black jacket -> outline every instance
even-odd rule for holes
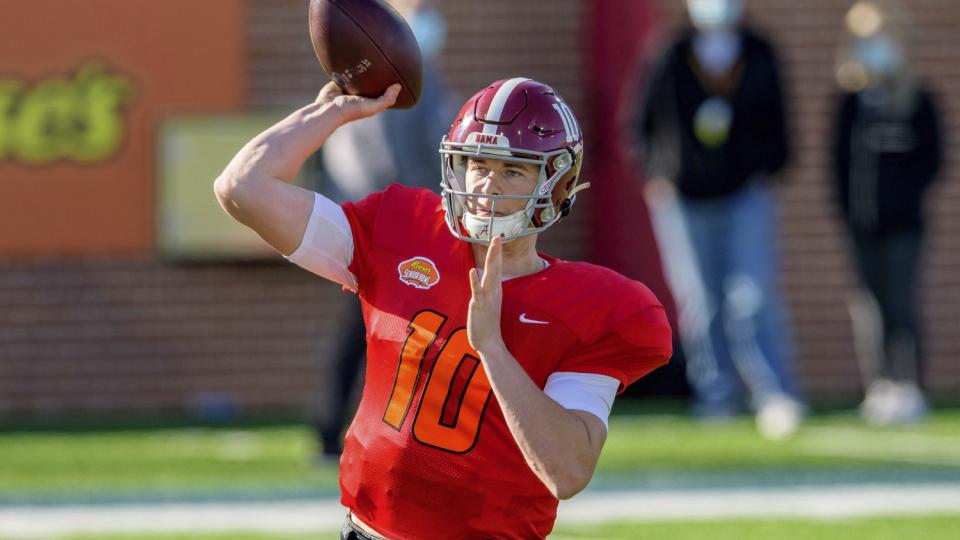
[[[638,135],[645,155],[648,174],[664,176],[676,182],[679,192],[686,197],[696,199],[721,197],[739,190],[756,174],[770,175],[779,171],[787,162],[788,148],[783,95],[778,66],[772,47],[764,40],[750,30],[740,29],[742,47],[739,59],[727,84],[713,84],[698,76],[699,68],[693,52],[693,31],[683,34],[665,50],[649,77],[638,123]],[[718,146],[705,145],[695,132],[694,122],[698,109],[711,97],[721,97],[730,105],[732,120],[726,140]]]
[[[842,215],[850,227],[863,232],[883,232],[919,228],[923,225],[922,196],[940,168],[942,160],[942,142],[934,100],[928,91],[921,89],[916,92],[912,106],[902,113],[894,114],[872,105],[864,92],[841,96],[834,136],[833,160],[836,194]]]

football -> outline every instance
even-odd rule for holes
[[[422,74],[422,58],[414,34],[401,15],[381,0],[309,0],[309,30],[314,50],[323,69],[347,94],[378,98],[392,83],[402,84],[402,89],[393,108],[409,108],[415,105],[421,96]]]

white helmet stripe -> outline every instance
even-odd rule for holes
[[[553,106],[560,116],[565,127],[566,133],[566,142],[574,142],[580,138],[580,133],[579,126],[572,112],[566,104],[562,102],[557,102]]]
[[[512,94],[515,88],[522,83],[531,80],[527,78],[513,78],[503,83],[493,98],[485,116],[485,120],[489,122],[499,122],[508,99]],[[496,124],[486,123],[483,130],[483,134],[496,134],[498,126]]]

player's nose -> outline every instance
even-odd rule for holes
[[[480,193],[487,195],[502,195],[502,184],[503,178],[502,174],[494,170],[489,170],[480,183]]]

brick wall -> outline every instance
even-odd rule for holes
[[[155,261],[84,261],[0,265],[0,304],[4,323],[0,327],[0,413],[37,414],[140,412],[206,405],[224,406],[233,401],[253,406],[280,407],[309,402],[317,390],[318,368],[332,329],[330,322],[345,296],[335,287],[295,268],[267,264],[239,265],[183,266]]]
[[[320,384],[346,294],[301,270],[281,264],[182,265],[158,260],[98,260],[0,261],[0,416],[82,413],[117,414],[188,408],[228,395],[244,406],[298,409],[323,396]],[[793,313],[803,383],[816,395],[853,395],[859,388],[843,296],[853,282],[845,246],[829,203],[825,155],[832,87],[831,68],[837,29],[847,3],[839,0],[808,0],[802,3],[785,0],[752,0],[753,15],[779,43],[786,64],[796,131],[794,160],[781,193],[784,220],[785,282]],[[582,76],[585,64],[579,35],[587,1],[551,0],[549,11],[539,2],[448,0],[442,3],[453,36],[442,62],[451,84],[464,97],[492,79],[521,74],[552,82],[589,126]],[[253,107],[286,110],[311,98],[323,80],[306,36],[304,0],[246,0],[249,11],[250,94]],[[924,277],[924,313],[929,335],[931,385],[942,392],[960,388],[958,322],[960,318],[960,196],[955,159],[950,156],[945,181],[934,191],[928,265]],[[914,57],[941,97],[952,148],[957,148],[960,95],[960,52],[952,35],[960,25],[960,4],[950,0],[914,0],[915,38]],[[579,257],[589,237],[582,224],[590,208],[581,208],[570,221],[545,237],[544,250],[565,257]],[[663,3],[668,19],[681,2]],[[478,21],[495,22],[482,33]]]

